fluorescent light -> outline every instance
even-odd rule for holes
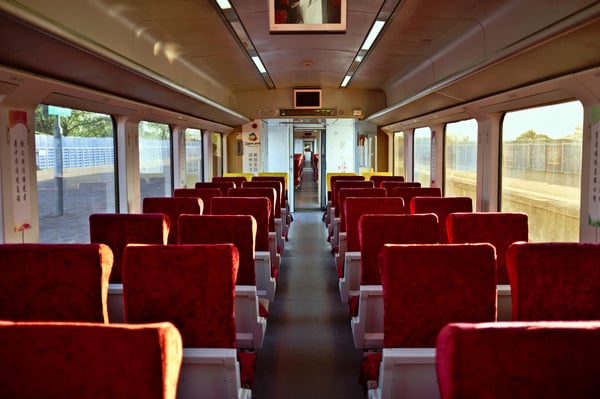
[[[222,10],[231,9],[232,7],[228,0],[216,0],[217,3]]]
[[[262,62],[258,56],[252,56],[252,59],[261,74],[263,74],[267,72]]]
[[[344,78],[343,82],[341,83],[341,87],[346,87],[348,84],[351,78],[351,75],[346,75]]]
[[[384,21],[379,21],[378,19],[373,25],[366,39],[361,48],[361,49],[365,50],[369,50],[372,45],[376,39],[383,27],[385,23]]]

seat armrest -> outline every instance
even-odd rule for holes
[[[347,303],[349,299],[349,292],[354,291],[358,291],[360,287],[361,275],[361,253],[356,251],[346,252],[344,259],[344,272],[343,277],[339,279],[338,285],[342,302]]]

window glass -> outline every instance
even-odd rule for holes
[[[158,197],[171,196],[173,188],[172,184],[171,139],[171,133],[169,125],[143,121],[139,125],[139,153],[140,175],[140,189],[141,199],[148,197]]]
[[[404,161],[405,157],[404,150],[404,132],[394,132],[393,151],[393,175],[398,176],[404,176],[406,181],[408,180],[405,174]]]
[[[115,167],[115,132],[113,119],[108,115],[41,104],[35,108],[35,151],[37,171],[40,242],[47,243],[62,243],[89,242],[89,214],[94,213],[116,212]]]
[[[444,182],[444,196],[455,196],[468,197],[472,198],[474,205],[476,198],[477,146],[477,123],[475,119],[449,123],[445,126]]]
[[[423,187],[429,187],[431,184],[431,165],[430,161],[431,157],[431,131],[429,127],[425,127],[421,128],[414,129],[414,182],[420,182]]]
[[[195,183],[203,181],[202,145],[202,134],[201,130],[188,128],[185,132],[186,162],[186,186],[190,188],[194,187]]]
[[[511,112],[505,115],[502,126],[502,164],[501,207],[502,211],[518,211],[527,213],[529,218],[529,235],[531,241],[579,241],[580,180],[581,176],[583,109],[581,103],[577,101]]]

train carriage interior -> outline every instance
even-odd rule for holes
[[[134,390],[161,398],[359,398],[564,397],[599,396],[597,383],[600,327],[600,287],[593,268],[600,245],[600,0],[179,0],[0,0],[0,118],[6,137],[0,140],[0,334],[0,397],[30,397],[46,391],[61,397],[85,397],[79,381],[95,377],[83,373],[71,379],[43,376],[44,364],[72,371],[71,353],[78,353],[77,364],[95,364],[93,344],[56,349],[56,338],[89,334],[89,324],[116,336],[164,337],[139,356],[156,362],[157,351],[169,354],[169,364],[154,366],[151,385],[136,377]],[[127,397],[131,392],[109,377],[95,384],[94,397]],[[68,311],[46,312],[49,304],[67,304],[74,299],[93,308],[94,322]],[[421,219],[436,227],[435,240],[423,237],[424,225],[400,233],[393,224]],[[45,334],[36,347],[46,355],[37,357],[16,334]],[[139,302],[166,302],[140,314],[123,311]],[[182,233],[182,225],[213,223],[202,234]],[[123,370],[134,349],[116,345]],[[187,263],[206,274],[182,278]],[[127,287],[135,261],[146,264]],[[244,219],[246,232],[222,224]],[[97,226],[103,213],[119,227]],[[380,238],[362,225],[376,219]],[[33,368],[30,379],[21,366],[25,358]],[[152,200],[160,203],[159,212],[143,208]],[[547,363],[560,364],[562,372],[548,371]],[[172,263],[144,255],[152,250]],[[509,345],[520,342],[503,353],[493,345]],[[193,311],[202,297],[202,317]],[[84,262],[102,266],[83,271]],[[154,217],[156,228],[141,227]],[[193,203],[193,211],[176,204]]]

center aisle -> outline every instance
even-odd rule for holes
[[[256,379],[253,394],[253,399],[310,398],[364,398],[362,387],[358,382],[362,352],[355,349],[351,333],[347,305],[340,301],[333,257],[326,239],[326,230],[322,221],[322,210],[296,210],[282,260],[275,301],[270,305],[267,330],[262,349],[257,351]]]

